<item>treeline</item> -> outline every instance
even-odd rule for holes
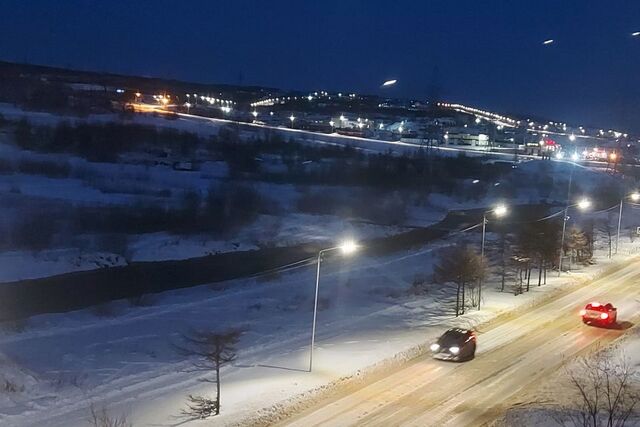
[[[278,214],[280,209],[276,202],[262,195],[251,186],[228,183],[217,187],[213,187],[203,194],[193,191],[185,192],[177,205],[163,206],[152,204],[139,203],[129,206],[94,207],[78,206],[71,210],[61,209],[54,209],[47,212],[37,211],[28,212],[14,219],[7,219],[0,224],[0,228],[4,237],[0,243],[0,249],[19,249],[39,251],[58,246],[68,246],[73,239],[86,239],[90,235],[102,236],[103,240],[91,243],[100,247],[107,241],[111,246],[116,237],[146,233],[165,232],[181,235],[203,233],[217,237],[225,237],[237,232],[243,227],[252,223],[262,214]],[[86,241],[80,246],[86,246]]]
[[[108,123],[103,124],[89,123],[70,124],[63,121],[55,127],[45,126],[34,126],[24,118],[16,124],[14,132],[16,145],[24,149],[42,152],[74,154],[92,161],[101,162],[116,162],[120,154],[141,149],[146,146],[162,148],[167,147],[179,150],[190,150],[191,146],[196,147],[200,140],[198,136],[192,133],[163,128],[158,130],[154,127],[134,124]]]
[[[562,239],[562,218],[557,216],[542,221],[538,220],[547,214],[546,208],[532,208],[519,220],[514,232],[514,224],[500,221],[489,222],[489,231],[497,237],[489,241],[485,249],[485,259],[481,258],[479,245],[457,244],[444,249],[439,255],[435,266],[433,279],[437,283],[451,283],[456,286],[455,315],[464,314],[469,307],[477,307],[481,300],[479,284],[490,276],[497,277],[501,292],[510,291],[516,295],[530,291],[531,286],[540,286],[547,283],[547,274],[549,270],[558,270],[560,257],[563,258],[562,269],[570,269],[577,264],[585,265],[592,262],[598,236],[608,249],[608,256],[611,257],[615,231],[615,218],[609,217],[595,221],[587,220],[570,224],[566,230],[564,241]],[[412,292],[418,294],[429,292],[429,282],[422,276],[417,276],[412,285]]]

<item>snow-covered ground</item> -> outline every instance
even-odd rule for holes
[[[188,372],[191,365],[172,346],[191,327],[219,330],[238,328],[244,331],[238,349],[238,360],[223,370],[222,415],[211,421],[216,425],[229,425],[246,418],[279,410],[284,401],[292,404],[346,378],[361,375],[377,366],[411,357],[445,328],[452,325],[474,326],[505,311],[531,304],[569,282],[577,283],[602,271],[611,261],[602,258],[598,264],[572,273],[560,279],[549,277],[549,283],[518,296],[499,292],[495,280],[486,286],[483,311],[473,311],[459,319],[452,318],[452,288],[431,284],[422,295],[411,292],[415,278],[429,278],[438,250],[451,242],[439,242],[422,249],[381,257],[328,258],[323,264],[320,287],[320,307],[313,373],[307,373],[314,275],[314,266],[303,267],[284,273],[228,282],[223,291],[204,286],[152,296],[139,305],[123,301],[73,313],[37,316],[23,323],[6,325],[0,339],[0,347],[6,359],[0,371],[9,385],[0,402],[0,422],[4,425],[43,425],[71,427],[84,424],[91,403],[107,407],[114,414],[126,413],[135,425],[171,425],[183,421],[177,418],[188,394],[210,394],[212,385],[200,381],[206,374]],[[627,254],[637,252],[639,242],[632,244],[626,240],[620,252]]]

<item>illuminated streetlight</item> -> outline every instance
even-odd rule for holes
[[[502,204],[498,204],[493,210],[483,212],[482,229],[481,256],[481,260],[484,264],[484,255],[485,241],[487,218],[487,214],[493,213],[496,218],[500,218],[504,216],[508,213],[508,209],[506,205]],[[480,310],[482,289],[482,279],[480,279],[478,289],[478,310]]]
[[[623,211],[623,207],[625,199],[628,198],[633,202],[638,202],[640,199],[640,193],[636,191],[627,196],[622,198],[620,202],[619,213],[616,242],[615,247],[615,254],[618,254],[618,249],[620,236],[622,216]]]
[[[293,114],[289,117],[289,119],[291,122],[291,128],[293,128],[293,125],[295,118]]]
[[[257,118],[258,114],[258,113],[255,109],[252,113],[253,117],[256,118]]]
[[[640,31],[636,31],[638,32],[633,32],[631,35],[634,37],[640,36]]]
[[[580,210],[584,210],[588,209],[591,205],[591,201],[587,198],[583,198],[576,203],[572,205],[567,205],[564,210],[563,214],[563,222],[561,242],[560,248],[559,263],[559,270],[558,275],[560,276],[562,269],[563,251],[565,236],[566,224],[569,218],[568,215],[568,209],[575,206],[579,208]]]
[[[569,140],[573,142],[577,139],[576,138],[574,134],[572,134],[569,136]]]
[[[328,252],[339,251],[345,256],[350,255],[357,251],[359,247],[357,243],[352,240],[346,240],[338,246],[321,250],[318,252],[317,263],[317,268],[315,288],[314,307],[311,339],[310,348],[309,372],[312,372],[313,362],[313,355],[315,340],[315,335],[317,314],[320,274],[320,269],[323,255]]]

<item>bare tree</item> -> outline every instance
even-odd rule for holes
[[[103,407],[99,409],[92,403],[90,407],[90,422],[93,427],[132,427],[132,423],[128,422],[126,416],[123,415],[119,416],[113,416],[109,414],[106,407]]]
[[[576,227],[572,227],[569,231],[567,240],[565,242],[565,252],[570,252],[572,258],[574,258],[576,262],[582,262],[586,261],[589,257],[589,242],[585,232]]]
[[[590,358],[582,359],[577,368],[569,371],[571,382],[578,395],[577,400],[572,407],[565,408],[566,417],[575,427],[623,427],[628,421],[640,401],[640,395],[631,383],[633,371],[624,358],[614,362],[610,357],[600,356],[594,359]]]
[[[188,395],[189,403],[187,409],[183,410],[183,415],[193,416],[197,418],[202,418],[205,410],[210,415],[218,415],[220,411],[220,371],[222,367],[236,360],[236,345],[241,334],[240,330],[230,330],[222,333],[206,330],[192,330],[182,336],[182,343],[175,346],[183,356],[194,358],[193,366],[196,371],[212,372],[215,376],[214,378],[204,378],[203,381],[216,383],[216,395],[214,400],[198,396]]]
[[[456,304],[455,315],[458,316],[465,313],[466,301],[466,288],[480,280],[485,278],[487,269],[480,256],[472,249],[465,245],[457,245],[445,249],[440,255],[439,263],[435,267],[435,280],[440,283],[454,283],[456,286]]]

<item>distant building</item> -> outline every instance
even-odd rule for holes
[[[450,145],[467,146],[482,149],[488,149],[490,145],[490,140],[488,135],[476,129],[468,127],[466,128],[454,128],[445,133],[444,138],[444,143]]]

